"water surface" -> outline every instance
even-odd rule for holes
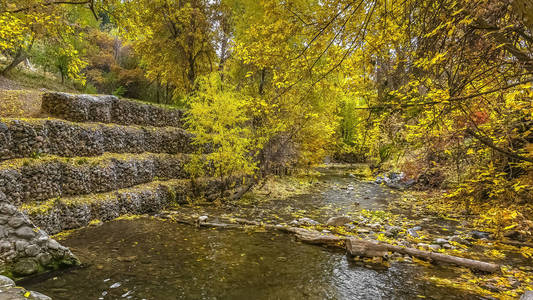
[[[394,263],[390,268],[353,263],[343,253],[297,242],[290,235],[237,230],[203,229],[147,217],[134,220],[120,220],[107,223],[99,227],[90,227],[76,232],[62,242],[90,266],[78,269],[26,287],[44,293],[56,299],[372,299],[413,299],[421,295],[431,299],[469,299],[460,292],[434,286],[417,277],[428,271],[423,267],[405,263]],[[446,273],[452,271],[435,267],[432,272]]]

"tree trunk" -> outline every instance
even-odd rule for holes
[[[5,67],[1,72],[0,70],[0,75],[4,76],[16,67],[27,58],[27,57],[22,49],[18,49],[17,53],[11,63]]]
[[[264,86],[266,73],[266,69],[264,67],[261,71],[261,77],[259,87],[259,92],[258,90],[259,95],[264,95]]]
[[[474,270],[477,270],[491,273],[500,271],[500,266],[496,264],[479,261],[465,258],[448,255],[446,254],[420,250],[413,248],[402,247],[371,240],[362,240],[351,238],[346,241],[346,248],[350,255],[357,256],[366,256],[370,257],[377,256],[381,256],[388,251],[410,255],[418,258],[453,264],[460,266],[467,267]]]

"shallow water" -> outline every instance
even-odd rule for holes
[[[88,227],[75,232],[62,241],[88,266],[67,272],[48,279],[29,283],[24,287],[47,294],[56,299],[413,299],[424,297],[428,299],[478,299],[458,291],[436,286],[421,278],[426,275],[452,278],[461,275],[449,268],[434,266],[429,268],[397,261],[388,267],[350,260],[343,252],[300,243],[289,235],[270,232],[248,232],[241,229],[203,229],[147,217],[133,220],[119,220],[107,223],[99,227]],[[398,193],[377,185],[360,181],[346,169],[321,169],[322,175],[317,178],[321,187],[311,194],[294,197],[286,201],[273,201],[246,208],[234,208],[233,214],[251,218],[269,218],[274,211],[279,221],[290,221],[299,212],[323,222],[330,216],[362,209],[383,209],[390,199],[397,197]],[[214,207],[206,207],[203,213],[213,211]]]
[[[64,241],[88,266],[42,282],[31,284],[27,288],[45,293],[56,299],[308,299],[412,299],[421,294],[431,299],[466,299],[461,293],[434,286],[416,278],[427,270],[422,267],[398,262],[387,268],[359,265],[351,261],[342,253],[296,242],[290,235],[267,233],[248,233],[241,230],[221,230],[203,229],[150,218],[142,218],[135,220],[122,220],[110,222],[98,227],[90,227],[77,232]],[[450,272],[444,268],[432,272]]]

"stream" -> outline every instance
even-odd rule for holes
[[[61,241],[63,245],[68,246],[85,263],[84,267],[56,274],[24,283],[24,287],[47,294],[55,299],[290,299],[483,299],[478,296],[468,295],[461,291],[435,285],[421,277],[434,275],[450,278],[461,275],[457,270],[443,266],[425,267],[417,264],[398,261],[387,267],[369,262],[353,261],[343,252],[297,242],[293,236],[281,233],[236,229],[215,229],[199,228],[149,216],[140,218],[117,220],[77,230]],[[388,201],[399,196],[399,192],[361,180],[343,169],[320,169],[321,174],[317,178],[318,189],[314,192],[281,200],[233,208],[231,214],[249,218],[282,220],[288,222],[300,213],[324,222],[330,216],[363,209],[372,210],[385,209]],[[201,213],[214,214],[217,208],[203,207]],[[264,211],[277,212],[274,217]]]

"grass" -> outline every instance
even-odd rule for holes
[[[35,165],[36,166],[54,162],[72,165],[73,166],[81,166],[88,165],[92,166],[107,165],[114,161],[131,161],[135,160],[140,161],[150,159],[180,158],[185,162],[188,160],[188,155],[184,154],[151,153],[147,152],[137,154],[127,153],[111,153],[107,152],[99,156],[91,157],[63,157],[52,155],[42,155],[42,157],[34,159],[30,158],[26,158],[14,159],[0,162],[0,170],[13,169],[20,169],[22,166],[27,167]]]
[[[33,90],[6,90],[0,89],[0,117],[23,117],[27,118],[38,117],[40,116],[41,102],[42,92]]]
[[[63,84],[52,74],[29,70],[22,68],[13,69],[6,77],[0,77],[0,117],[12,117],[33,118],[41,116],[41,98],[44,90],[48,90],[70,92],[77,92],[73,85],[69,83]]]
[[[42,101],[41,98],[45,90],[75,93],[82,93],[83,91],[72,82],[68,81],[62,84],[59,78],[53,74],[40,71],[34,71],[21,67],[12,70],[5,78],[0,76],[0,117],[24,117],[29,118],[42,117],[40,110]],[[182,109],[182,107],[166,104],[160,104],[136,99],[124,98],[120,99],[146,105],[150,105],[170,110]]]
[[[79,92],[72,82],[67,81],[62,84],[59,78],[53,74],[45,72],[39,71],[34,71],[24,68],[20,67],[13,70],[6,75],[7,79],[14,81],[14,84],[18,86],[22,89],[35,90],[40,90],[44,89],[56,91],[69,92]]]

